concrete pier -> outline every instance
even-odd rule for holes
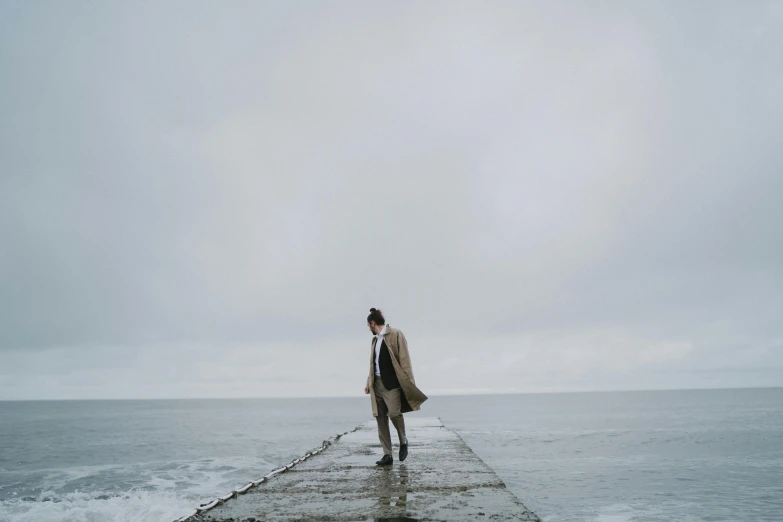
[[[398,461],[395,444],[394,466],[379,467],[374,464],[382,455],[374,419],[341,436],[324,450],[240,494],[234,494],[207,510],[186,518],[187,522],[325,521],[385,520],[390,521],[494,520],[539,521],[506,487],[493,470],[480,459],[455,432],[446,429],[438,418],[419,418],[410,415],[405,418],[409,444],[409,457],[403,462]]]

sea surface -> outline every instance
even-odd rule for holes
[[[497,471],[508,487],[546,522],[578,521],[619,522],[783,521],[783,388],[765,389],[456,396],[431,397],[414,416],[436,416],[462,436],[475,452]],[[189,400],[0,402],[0,522],[170,521],[191,511],[195,506],[256,479],[321,444],[323,440],[372,419],[367,397],[350,398]]]

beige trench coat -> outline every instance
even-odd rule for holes
[[[401,388],[401,413],[420,410],[420,405],[429,398],[416,387],[406,340],[402,332],[387,325],[384,340],[388,348],[392,363]],[[374,371],[375,337],[371,340],[370,363],[370,368],[366,386],[369,390],[373,416],[378,415],[374,389]]]

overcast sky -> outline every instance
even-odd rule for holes
[[[406,333],[417,382],[426,394],[643,389],[783,385],[783,4],[777,1],[630,2],[28,2],[0,0],[0,399],[209,397],[362,395],[370,357],[369,307],[382,308],[389,324]]]

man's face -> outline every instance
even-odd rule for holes
[[[377,334],[376,327],[377,329],[377,326],[374,321],[370,321],[368,324],[368,326],[371,332],[375,335]]]

